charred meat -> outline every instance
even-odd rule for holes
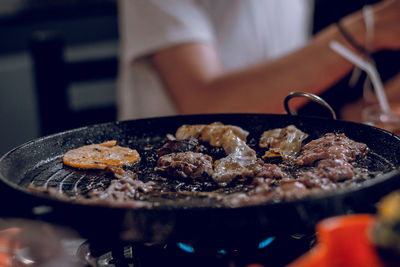
[[[129,201],[131,201],[139,196],[139,193],[150,193],[153,189],[154,182],[144,182],[138,179],[137,174],[130,171],[126,171],[121,168],[116,167],[112,167],[107,169],[107,171],[112,172],[116,179],[112,180],[110,186],[103,190],[94,190],[89,193],[89,197],[93,199],[97,199],[109,201],[113,203],[123,203]]]
[[[247,145],[246,138],[249,133],[239,127],[230,125],[224,125],[220,123],[215,123],[208,125],[185,125],[179,128],[176,133],[176,138],[179,140],[183,140],[191,138],[196,138],[213,146],[219,146],[223,148],[227,156],[214,162],[213,171],[211,177],[216,183],[222,186],[228,185],[231,181],[237,177],[240,177],[249,172],[248,167],[256,162],[257,159],[256,152]]]
[[[162,156],[158,159],[157,166],[155,169],[158,172],[164,173],[169,176],[182,178],[186,179],[187,178],[195,179],[207,176],[211,176],[213,172],[212,165],[212,158],[208,155],[189,151],[187,152],[183,152],[167,154]]]
[[[223,140],[225,135],[227,132],[231,135],[235,136],[245,142],[249,132],[237,126],[229,125],[224,125],[221,123],[216,122],[206,125],[184,125],[177,129],[176,136],[176,140],[183,140],[193,138],[199,139],[201,141],[206,142],[213,146],[223,146],[224,142],[225,144],[227,140]]]
[[[196,152],[200,149],[199,146],[199,141],[195,138],[192,137],[188,139],[178,140],[168,140],[162,147],[157,150],[157,154],[160,156],[173,153],[184,152],[192,151]]]
[[[298,129],[293,125],[290,125],[284,128],[279,128],[266,131],[263,133],[259,141],[259,146],[262,148],[268,148],[263,158],[274,157],[281,157],[284,159],[292,158],[296,156],[299,152],[301,148],[302,143],[309,135]]]
[[[350,163],[355,161],[355,160],[364,156],[369,152],[369,148],[365,144],[353,141],[347,137],[343,134],[326,133],[323,137],[313,140],[304,146],[299,157],[297,159],[297,165],[310,165],[319,160],[326,159],[340,159]]]

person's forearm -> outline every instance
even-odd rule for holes
[[[329,42],[336,39],[345,43],[335,26],[331,26],[313,40],[305,47],[284,57],[241,71],[222,75],[208,82],[202,92],[207,91],[214,94],[213,103],[209,103],[211,107],[215,107],[216,111],[228,110],[232,108],[238,111],[247,111],[251,106],[251,112],[283,112],[282,100],[292,91],[304,91],[319,94],[327,88],[331,86],[350,71],[352,67],[350,63],[338,55],[329,48]],[[240,106],[225,107],[221,102],[225,102],[228,105],[235,102],[230,100],[242,99]],[[294,101],[293,104],[298,106],[303,103]]]
[[[345,76],[352,68],[352,64],[330,49],[328,44],[333,40],[337,40],[355,51],[353,47],[347,42],[338,29],[336,25],[332,25],[321,32],[305,47],[286,56],[261,64],[233,72],[225,72],[220,65],[218,57],[208,44],[195,43],[191,44],[186,44],[157,53],[153,58],[153,62],[161,75],[178,108],[181,113],[248,112],[277,113],[283,112],[283,99],[292,91],[304,91],[319,94]],[[361,45],[365,45],[365,28],[361,12],[357,12],[343,19],[342,24],[346,29]],[[298,108],[304,101],[293,102],[293,107]],[[379,50],[386,44],[379,43]]]
[[[192,84],[197,87],[189,92],[184,101],[179,101],[178,107],[182,113],[212,112],[258,112],[277,113],[283,111],[283,99],[292,91],[305,91],[318,94],[333,84],[350,71],[352,65],[341,57],[334,53],[329,47],[329,42],[333,39],[345,42],[335,26],[331,26],[311,41],[309,45],[287,56],[262,64],[239,71],[211,76]],[[305,102],[293,101],[293,105],[297,107]]]

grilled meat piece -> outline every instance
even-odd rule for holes
[[[176,134],[176,139],[181,140],[188,139],[192,137],[196,138],[204,142],[206,142],[213,146],[222,146],[226,141],[222,140],[226,132],[230,132],[230,135],[234,135],[245,142],[248,135],[250,133],[237,126],[229,125],[224,125],[217,122],[206,125],[184,125],[178,128]]]
[[[198,152],[198,148],[199,142],[196,138],[191,137],[190,139],[178,140],[168,140],[162,147],[157,150],[157,155],[162,156],[168,154],[182,152],[186,152],[191,151]]]
[[[156,171],[165,173],[170,176],[184,178],[190,178],[195,179],[200,178],[206,176],[211,176],[213,172],[212,165],[212,159],[210,156],[200,153],[188,151],[189,152],[183,152],[167,154],[160,157],[157,162],[157,167],[154,167]]]
[[[271,179],[261,179],[259,178],[255,180],[257,185],[257,186],[253,192],[249,194],[244,193],[240,193],[234,194],[225,199],[225,203],[230,206],[234,207],[238,207],[252,205],[258,205],[262,203],[273,201],[288,200],[298,199],[306,196],[310,194],[311,190],[315,191],[319,189],[311,189],[307,188],[305,184],[299,181],[291,179],[284,180],[280,181],[280,186],[272,186],[273,183]]]
[[[256,178],[268,178],[281,179],[288,176],[284,173],[278,165],[267,163],[265,163],[261,160],[257,160],[257,162],[252,169],[254,170],[253,177]]]
[[[109,186],[104,190],[100,190],[96,189],[92,191],[88,194],[92,200],[108,200],[117,203],[122,203],[125,201],[130,201],[135,199],[139,197],[139,192],[149,193],[153,190],[152,186],[155,184],[153,182],[149,182],[145,183],[143,181],[130,178],[126,177],[125,179],[120,179],[112,180]]]
[[[323,137],[312,141],[304,146],[299,157],[297,159],[297,165],[310,165],[316,162],[317,168],[312,174],[307,174],[304,176],[306,180],[310,177],[316,177],[327,178],[334,182],[350,179],[354,176],[354,167],[349,163],[353,162],[359,158],[364,157],[369,152],[369,148],[365,144],[354,141],[348,138],[343,134],[326,133]]]
[[[277,199],[287,199],[285,200],[294,199],[299,199],[309,195],[312,189],[307,188],[305,184],[300,181],[291,179],[289,180],[290,179],[281,181],[280,186],[276,188],[275,192],[273,193],[275,194],[274,198]],[[318,190],[317,188],[313,190]]]
[[[115,140],[111,140],[103,143],[97,144],[88,145],[84,146],[71,150],[64,154],[63,159],[63,163],[72,167],[84,169],[104,169],[110,166],[129,166],[135,163],[140,160],[140,156],[136,150],[125,147],[117,146]]]
[[[300,156],[297,159],[297,165],[310,165],[319,160],[326,159],[336,159],[343,160],[349,163],[353,162],[357,159],[365,156],[369,152],[369,148],[365,144],[354,141],[348,138],[343,134],[326,133],[323,137],[313,140],[307,144],[302,148]]]
[[[262,158],[275,157],[279,156],[285,159],[295,157],[301,149],[302,142],[309,136],[305,133],[298,129],[294,125],[290,125],[284,128],[279,128],[271,130],[265,131],[262,135],[259,141],[259,146],[262,148],[267,148],[269,149]]]
[[[116,179],[112,180],[110,184],[106,189],[102,190],[96,189],[90,192],[88,195],[91,201],[100,200],[104,200],[109,201],[113,203],[123,203],[127,201],[133,201],[134,199],[139,197],[140,192],[144,193],[148,193],[153,191],[154,182],[150,181],[146,183],[138,179],[138,175],[135,173],[130,171],[126,171],[119,167],[109,167],[105,170],[112,173]]]
[[[253,164],[256,163],[257,159],[256,152],[252,149],[242,140],[231,132],[227,130],[224,134],[221,139],[225,152],[228,154],[227,157],[215,161],[214,166],[214,172],[212,175],[212,179],[220,185],[225,186],[231,182],[235,178],[239,176],[245,176],[248,171],[248,167]]]
[[[320,161],[319,161],[317,165],[317,170],[316,174],[320,177],[324,177],[328,178],[334,182],[339,181],[350,179],[354,176],[354,170],[353,172],[354,167],[349,163],[342,159],[325,159]]]
[[[153,189],[154,182],[150,181],[146,183],[138,179],[138,175],[135,173],[131,171],[126,171],[119,167],[109,167],[105,170],[111,172],[112,172],[114,176],[120,184],[127,184],[131,186],[135,191],[139,191],[145,193],[151,192]],[[114,182],[115,180],[111,181]]]
[[[326,177],[322,177],[318,176],[315,172],[305,172],[302,177],[301,177],[295,181],[297,181],[304,184],[306,187],[312,189],[312,188],[316,188],[327,191],[332,190],[337,188],[337,183],[334,182],[330,179]]]
[[[213,146],[222,146],[227,156],[214,162],[214,170],[211,176],[214,181],[220,185],[225,186],[231,182],[235,178],[244,175],[249,172],[248,166],[255,163],[257,159],[256,152],[246,144],[246,139],[249,133],[241,128],[236,126],[228,125],[224,125],[220,123],[214,123],[207,125],[184,125],[179,128],[176,133],[176,138],[179,140],[187,139],[193,137],[208,143]]]

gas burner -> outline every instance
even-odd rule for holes
[[[139,243],[107,242],[93,242],[87,241],[81,244],[77,251],[77,255],[82,262],[87,266],[94,267],[121,267],[174,266],[178,267],[183,266],[219,266],[240,267],[255,263],[265,266],[282,266],[289,263],[310,249],[315,241],[314,235],[293,235],[289,236],[267,237],[258,242],[249,243],[245,242],[240,248],[215,248],[213,244],[176,242],[160,245],[154,245]]]
[[[120,244],[117,246],[112,246],[106,249],[99,247],[93,245],[87,241],[86,241],[80,245],[77,251],[77,256],[82,262],[88,266],[98,267],[121,266],[142,266],[138,261],[138,257],[134,257],[133,253],[133,249],[132,245],[128,244]]]

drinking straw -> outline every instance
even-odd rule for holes
[[[336,41],[330,41],[330,48],[346,59],[348,60],[361,69],[365,71],[371,80],[375,90],[381,110],[386,113],[391,111],[389,106],[382,82],[379,74],[375,66],[366,60],[365,60],[354,53],[349,49],[343,45]]]

